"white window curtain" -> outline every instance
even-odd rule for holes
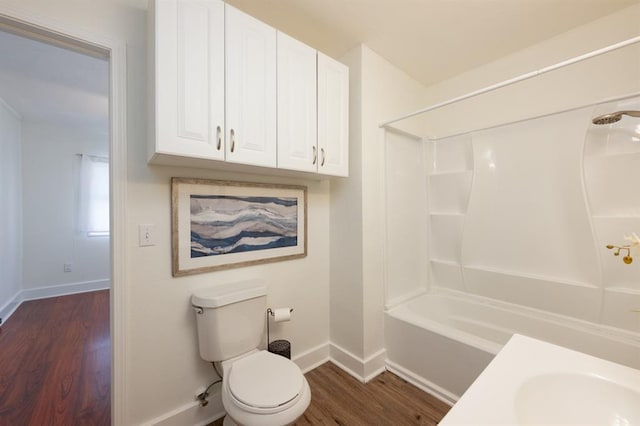
[[[78,223],[79,231],[89,236],[109,236],[109,164],[107,158],[87,155],[80,155],[81,160],[79,178],[79,202]]]

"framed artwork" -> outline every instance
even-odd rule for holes
[[[305,257],[307,250],[307,190],[305,186],[284,185],[181,178],[171,179],[172,201],[172,272],[174,277],[250,265]]]

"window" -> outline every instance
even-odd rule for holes
[[[92,237],[101,236],[109,236],[109,164],[107,158],[85,155],[80,155],[81,160],[79,186],[79,208],[78,223],[80,232],[84,233],[88,236]]]

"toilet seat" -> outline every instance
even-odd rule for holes
[[[295,363],[281,356],[265,351],[259,351],[233,362],[227,374],[226,387],[229,395],[236,405],[248,412],[260,414],[270,414],[282,411],[297,403],[306,382],[300,369]]]

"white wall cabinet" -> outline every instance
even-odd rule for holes
[[[277,41],[277,101],[278,115],[277,119],[278,139],[278,168],[311,172],[318,172],[317,122],[317,96],[316,83],[317,79],[316,50],[285,34],[278,32]]]
[[[227,136],[226,161],[268,167],[276,167],[276,30],[256,19],[226,4],[225,29],[226,80],[226,118]]]
[[[321,174],[340,176],[348,176],[349,169],[348,162],[349,146],[348,142],[349,132],[349,71],[347,66],[323,54],[318,52],[317,88],[318,92],[318,170]]]
[[[149,163],[212,168],[270,174],[276,169],[300,171],[303,177],[311,174],[348,176],[348,68],[340,63],[219,0],[156,0],[150,2],[149,13],[151,68],[150,90],[151,112]]]
[[[154,55],[150,65],[154,71],[150,96],[155,96],[153,107],[155,114],[152,125],[151,156],[165,154],[224,161],[224,55],[224,3],[219,0],[158,0],[150,4],[150,23],[155,25],[153,43],[150,50]]]

